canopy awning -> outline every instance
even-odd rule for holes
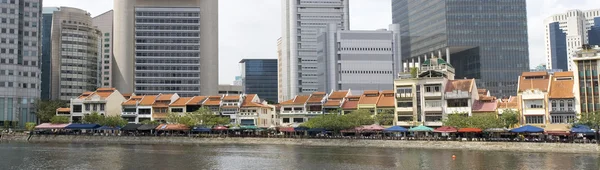
[[[379,125],[366,125],[361,127],[357,130],[364,131],[383,131],[385,128]]]
[[[158,126],[154,129],[161,131],[188,131],[189,129],[186,125],[180,124],[162,124]]]
[[[126,131],[133,131],[137,130],[138,127],[142,126],[142,124],[128,124],[122,128],[121,129],[121,130]]]
[[[526,125],[524,126],[510,130],[509,132],[516,133],[540,133],[544,132],[544,129],[537,127],[529,125]]]
[[[239,128],[243,129],[248,130],[254,130],[259,128],[256,126],[250,125],[252,126],[242,126]]]
[[[280,126],[279,131],[284,132],[294,132],[294,128],[292,127],[281,127]]]
[[[305,131],[309,129],[305,127],[304,127],[296,127],[295,126],[294,131]]]
[[[227,130],[228,128],[224,126],[217,126],[213,127],[213,130]]]
[[[476,128],[462,128],[457,130],[459,131],[457,132],[464,133],[481,133],[482,131],[482,129]]]
[[[35,129],[64,129],[65,127],[69,125],[70,124],[55,124],[47,123],[43,123],[41,124],[36,126]]]
[[[97,124],[86,124],[72,123],[65,127],[65,129],[71,129],[75,130],[84,129],[95,129],[101,126]]]
[[[507,132],[510,130],[506,128],[490,128],[483,130],[486,132],[496,132],[498,133]]]
[[[142,125],[137,128],[137,130],[146,131],[152,130],[157,129],[155,128],[159,126],[158,125],[146,124],[144,125]]]
[[[433,130],[433,132],[444,133],[454,133],[459,131],[455,128],[450,126],[443,126],[438,128],[437,128]]]
[[[400,126],[392,126],[392,127],[385,129],[384,128],[384,132],[406,132],[409,130],[405,128]]]
[[[593,135],[594,131],[592,129],[585,125],[576,125],[572,128],[571,128],[570,132],[573,133],[592,133]]]
[[[210,128],[204,127],[195,127],[191,130],[194,132],[210,132],[211,130]]]
[[[103,126],[96,129],[97,130],[120,130],[121,128],[117,126],[118,127],[105,126]]]
[[[414,127],[409,129],[409,131],[416,132],[431,132],[434,130],[431,128],[426,126],[420,125],[416,127]]]

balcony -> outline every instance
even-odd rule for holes
[[[423,123],[425,124],[423,125],[428,126],[441,126],[444,124],[440,121],[427,121]]]
[[[399,121],[395,124],[398,126],[412,126],[414,123],[411,121]]]
[[[412,112],[413,111],[413,107],[397,107],[396,110],[398,112]]]
[[[431,100],[429,101],[425,101],[424,104],[424,111],[436,111],[440,112],[444,109],[442,109],[443,102],[440,100]]]
[[[455,71],[455,69],[446,65],[434,65],[430,66],[421,66],[420,71],[420,72],[431,71],[440,71],[438,70],[448,71],[454,73]]]
[[[321,111],[308,111],[307,114],[323,114],[323,112]]]
[[[138,115],[137,112],[122,112],[121,116],[126,117],[134,117]]]
[[[442,93],[440,92],[424,92],[423,95],[425,97],[442,97]]]
[[[445,113],[447,114],[462,113],[468,113],[472,110],[471,109],[470,107],[448,107],[445,109]]]
[[[467,91],[455,91],[451,92],[446,92],[445,97],[447,99],[455,99],[470,98],[469,92]]]
[[[413,97],[412,93],[396,93],[396,98],[400,98],[398,99],[403,98],[411,98]]]
[[[304,112],[302,110],[296,111],[295,110],[289,111],[290,110],[286,111],[285,110],[280,113],[282,114],[301,114]]]

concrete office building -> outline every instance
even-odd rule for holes
[[[241,65],[241,75],[242,80],[243,92],[247,94],[256,94],[262,98],[271,102],[277,102],[278,85],[277,83],[278,69],[277,65],[278,63],[277,59],[244,59],[239,62]]]
[[[202,95],[213,95],[218,93],[218,1],[212,0],[171,0],[167,1],[159,0],[114,0],[113,50],[112,79],[113,86],[123,93],[134,93],[140,95],[156,95],[160,93],[176,93],[183,97]]]
[[[0,3],[0,90],[0,125],[5,126],[5,122],[11,125],[17,125],[23,127],[26,122],[35,122],[37,119],[35,113],[34,102],[40,98],[40,66],[41,24],[42,0],[2,0]]]
[[[279,102],[291,99],[296,95],[307,94],[311,94],[317,91],[319,86],[317,72],[317,65],[316,39],[319,29],[327,27],[327,25],[332,23],[337,25],[342,30],[349,30],[349,4],[348,0],[324,0],[320,1],[298,0],[296,1],[282,0],[282,17],[281,58],[281,63],[282,73],[279,77],[283,94],[279,98]]]
[[[589,44],[600,45],[600,30],[596,31],[599,33],[587,33],[590,31],[595,31],[591,28],[596,24],[597,29],[600,29],[600,9],[583,11],[579,10],[571,10],[564,13],[552,15],[544,20],[545,30],[545,39],[547,67],[549,69],[553,69],[572,70],[573,66],[571,60],[571,58],[583,44]]]
[[[528,49],[526,0],[518,0],[474,1],[468,0],[393,0],[392,5],[392,14],[393,24],[400,24],[401,54],[402,60],[406,62],[417,63],[433,56],[440,56],[455,67],[456,78],[476,78],[477,87],[484,88],[490,91],[491,95],[501,97],[515,95],[519,74],[529,70],[529,54]]]
[[[99,87],[112,87],[112,70],[111,72],[112,64],[112,60],[113,56],[112,54],[113,50],[112,46],[113,38],[113,9],[97,16],[92,19],[93,25],[99,29],[102,35],[99,38],[100,46],[99,54],[100,52],[100,57],[98,67],[99,65]]]
[[[395,77],[395,73],[399,72],[394,68],[399,65],[394,45],[400,42],[395,42],[394,32],[386,30],[361,31],[355,30],[338,30],[336,25],[330,24],[327,29],[322,29],[317,39],[317,53],[319,66],[317,74],[319,78],[319,91],[323,91],[327,92],[334,91],[351,89],[354,93],[362,94],[364,90],[392,90]]]
[[[216,94],[223,95],[240,94],[244,93],[243,92],[243,86],[241,85],[234,85],[220,84],[222,85],[218,85],[218,93]]]
[[[586,47],[578,49],[572,59],[574,80],[574,87],[579,87],[574,89],[574,93],[578,99],[578,103],[580,103],[580,108],[579,113],[592,113],[600,111],[600,95],[598,95],[599,88],[598,79],[600,67],[600,46],[595,46],[591,47],[587,46]]]
[[[86,11],[80,9],[67,7],[60,7],[52,14],[51,44],[45,44],[44,48],[51,48],[51,59],[50,80],[51,78],[50,98],[68,101],[79,96],[83,92],[96,90],[98,83],[98,38],[101,32],[93,26],[90,14]]]

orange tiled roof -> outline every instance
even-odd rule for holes
[[[230,95],[223,97],[222,101],[223,100],[239,100],[240,98],[240,96],[238,95]]]
[[[448,80],[445,91],[447,92],[451,92],[455,90],[466,91],[471,92],[471,90],[475,81],[474,79],[461,79],[459,80]]]
[[[301,95],[297,96],[294,100],[294,105],[304,105],[308,100],[310,96],[306,95]]]
[[[574,80],[552,80],[549,94],[549,98],[574,98],[575,96],[573,90],[574,84]]]
[[[473,102],[472,109],[473,112],[495,112],[498,106],[498,102],[494,101],[485,101],[477,100]]]
[[[102,98],[105,98],[111,95],[114,91],[98,91],[96,92],[94,93]]]
[[[160,101],[164,101],[168,100],[170,101],[172,96],[175,94],[160,94],[160,96],[155,100]]]
[[[227,106],[222,106],[222,108],[240,108],[238,106],[232,105],[225,105]]]
[[[313,92],[312,95],[324,95],[327,93],[323,92]]]
[[[141,100],[139,104],[139,105],[144,106],[149,106],[153,105],[157,97],[156,95],[145,95]]]
[[[138,100],[131,98],[130,99],[122,103],[122,105],[127,106],[135,106],[139,100]]]
[[[337,106],[339,107],[341,103],[341,100],[333,100],[331,99],[327,101],[324,105],[325,106]]]
[[[556,77],[572,77],[574,76],[572,71],[571,73],[570,71],[568,72],[555,72],[553,76]]]
[[[208,97],[204,96],[195,96],[187,102],[186,105],[199,105],[203,104],[200,102],[202,102]]]
[[[203,103],[203,105],[210,106],[216,106],[220,105],[221,101],[221,96],[209,96],[207,100]]]
[[[478,93],[481,95],[486,95],[487,93],[487,89],[478,89]]]
[[[133,93],[126,93],[122,94],[125,99],[130,99],[133,95]]]
[[[357,108],[360,98],[357,98],[357,96],[350,96],[352,97],[348,97],[348,101],[347,99],[342,106],[342,109],[349,110],[357,109]]]
[[[57,110],[55,111],[60,112],[70,112],[70,108],[57,108]]]
[[[380,107],[384,108],[393,107],[391,108],[395,107],[395,103],[393,91],[392,90],[392,94],[388,93],[381,94],[378,100],[377,105],[378,109]]]
[[[157,101],[151,106],[160,108],[169,107],[169,103],[167,102],[161,101]]]
[[[280,105],[293,105],[294,103],[294,99],[291,99],[280,103]]]
[[[264,105],[257,103],[251,101],[255,98],[256,94],[247,94],[246,97],[243,102],[241,106],[244,107],[265,107]]]
[[[131,96],[133,97],[129,97],[132,99],[141,99],[145,96]]]
[[[380,93],[385,94],[394,94],[395,93],[394,90],[384,90]]]
[[[87,91],[89,92],[84,92],[77,98],[82,99],[89,96],[95,92],[91,92]]]
[[[325,93],[324,92],[320,93],[322,92],[316,92],[314,93],[310,96],[310,97],[307,102],[310,103],[320,103],[325,96]]]
[[[367,90],[366,90],[362,96],[361,96],[358,104],[377,104],[379,99],[379,91]]]
[[[169,106],[176,107],[182,107],[187,105],[185,104],[193,98],[191,97],[183,97],[179,98]]]
[[[348,93],[348,91],[334,91],[336,92],[332,92],[329,97],[329,99],[340,99],[340,100],[344,98]]]
[[[550,81],[549,76],[547,72],[524,72],[520,78],[519,83],[519,87],[518,92],[522,92],[529,89],[538,89],[544,92],[548,92],[549,79]],[[540,77],[538,76],[542,76],[545,78],[541,79],[526,79],[526,77],[533,77],[531,76]]]
[[[519,107],[518,101],[519,101],[518,97],[512,96],[508,99],[504,99],[498,100],[498,104],[497,106],[498,108],[509,109],[518,109]]]

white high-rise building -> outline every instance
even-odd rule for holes
[[[317,72],[317,40],[316,40],[319,29],[326,28],[328,24],[334,23],[342,30],[349,30],[349,0],[296,0],[292,1],[288,0],[282,0],[282,16],[281,61],[282,73],[279,77],[282,89],[281,90],[282,94],[279,95],[279,101],[283,101],[288,100],[299,94],[309,94],[318,91],[319,86]]]
[[[325,91],[325,92],[351,89],[354,93],[361,94],[365,90],[389,90],[393,89],[393,82],[396,77],[397,68],[400,66],[399,59],[395,44],[399,43],[395,37],[395,31],[383,29],[377,30],[337,30],[336,25],[332,24],[326,29],[321,29],[317,40],[317,53],[319,66],[318,67],[319,87],[318,91]],[[396,28],[392,24],[390,28]]]
[[[40,82],[41,70],[40,72],[41,36],[42,0],[4,0],[0,2],[0,61],[0,125],[5,126],[5,122],[11,126],[16,125],[23,127],[26,122],[36,122],[37,120],[35,113],[34,102],[40,98]]]
[[[595,39],[600,39],[600,37],[596,38],[593,38],[588,34],[590,30],[595,24],[600,26],[600,23],[596,23],[600,20],[600,9],[595,9],[586,11],[576,10],[571,10],[564,13],[552,15],[544,20],[545,30],[545,41],[547,64],[547,69],[553,69],[572,70],[573,66],[571,60],[572,56],[576,54],[578,48],[585,44],[593,43]]]
[[[112,83],[121,93],[130,93],[155,95],[161,93],[176,93],[181,96],[212,95],[217,94],[218,90],[218,0],[114,0],[113,53],[114,62],[112,66]]]

